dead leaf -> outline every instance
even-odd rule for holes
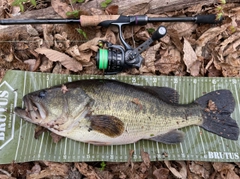
[[[208,68],[207,72],[208,70],[208,77],[218,77],[222,76],[222,72],[220,70],[216,69],[217,68],[213,65],[212,65]]]
[[[139,26],[127,26],[124,28],[123,35],[125,39],[134,38],[134,34],[135,34],[139,31],[141,31],[139,30],[143,27]]]
[[[149,33],[145,30],[143,31],[142,31],[136,34],[136,37],[141,40],[145,41],[149,39],[150,37]]]
[[[68,90],[67,86],[63,84],[61,88],[61,90],[63,93],[64,95]]]
[[[225,62],[233,67],[240,67],[240,51],[236,50],[238,51],[235,51],[231,53],[227,56],[225,61],[227,61]]]
[[[84,51],[80,52],[78,46],[76,45],[74,46],[73,46],[66,50],[67,53],[76,59],[81,62],[84,62],[81,64],[88,63],[89,63],[92,55],[93,54],[92,51],[88,50],[89,51]]]
[[[237,32],[233,34],[228,38],[226,39],[217,47],[220,47],[219,51],[218,49],[219,54],[223,54],[221,55],[226,56],[233,52],[237,50],[236,48],[240,45],[240,39],[239,41],[240,32]]]
[[[105,37],[107,41],[113,44],[116,44],[117,40],[116,36],[112,30],[111,31],[111,27],[109,28],[108,28],[106,32]]]
[[[66,54],[67,53],[76,59],[79,60],[81,59],[81,56],[77,45],[73,46],[72,46],[66,50]]]
[[[15,179],[17,178],[9,176],[1,174],[0,173],[0,178],[3,179]]]
[[[1,58],[6,61],[8,62],[12,62],[14,58],[14,50],[13,43],[10,42],[16,40],[12,37],[8,35],[3,34],[3,36],[1,33],[0,40],[0,46],[1,44],[0,53],[0,58]]]
[[[140,4],[139,4],[132,6],[128,9],[123,12],[122,15],[131,15],[142,14],[146,14],[150,8],[150,3],[142,3]]]
[[[41,54],[44,54],[49,60],[54,62],[59,61],[63,66],[72,71],[77,72],[82,70],[82,65],[78,62],[72,58],[67,55],[63,53],[59,52],[58,51],[45,48],[37,48],[35,51]]]
[[[180,22],[175,22],[177,23],[166,24],[167,25],[168,29],[173,29],[177,31],[179,36],[179,37],[188,36],[190,35],[188,34],[192,34],[192,32],[196,30],[197,26],[198,25],[194,23]],[[162,24],[162,25],[166,25],[164,24]]]
[[[70,40],[67,39],[67,34],[64,32],[61,33],[63,34],[55,34],[54,37],[54,42],[55,48],[62,50],[65,50],[70,47],[70,42],[71,44]]]
[[[33,27],[32,25],[27,25],[27,27],[26,25],[27,31],[29,35],[30,36],[38,36],[39,35],[38,31],[34,28]]]
[[[165,168],[162,168],[154,170],[153,175],[154,175],[156,179],[168,179],[169,174],[169,170]]]
[[[91,15],[105,15],[105,12],[103,10],[94,8],[90,8]]]
[[[113,44],[117,44],[116,43],[117,40],[115,35],[114,33],[111,29],[111,27],[109,27],[106,32],[105,36],[101,38],[99,37],[93,38],[95,39],[90,40],[83,44],[79,46],[79,50],[80,52],[82,51],[86,51],[90,49],[96,49],[94,50],[98,49],[98,45],[97,47],[99,41],[104,40],[102,41],[107,41]]]
[[[181,41],[177,30],[173,29],[168,29],[167,32],[171,39],[171,41],[180,52],[184,51],[183,50],[183,45]]]
[[[75,163],[74,166],[78,169],[80,173],[87,177],[89,179],[100,179],[100,178],[96,172],[95,171],[93,167],[83,162],[84,163]]]
[[[63,74],[63,70],[62,66],[60,62],[57,62],[52,71],[52,73],[59,74]]]
[[[44,41],[44,45],[48,48],[52,47],[54,43],[53,39],[54,39],[52,34],[53,26],[52,24],[42,24],[43,31]]]
[[[211,168],[210,170],[211,164],[207,164],[200,162],[190,162],[189,168],[191,172],[204,179],[209,179],[210,174],[211,170]],[[207,166],[209,167],[206,167]]]
[[[171,46],[166,50],[161,52],[165,52],[164,53],[161,57],[161,58],[155,62],[155,66],[156,70],[157,70],[161,73],[166,75],[172,72],[175,73],[181,73],[181,72],[183,69],[183,64],[181,62],[181,55],[179,51],[175,48]]]
[[[27,59],[29,60],[26,60],[23,62],[29,65],[29,71],[34,71],[36,63],[36,59]]]
[[[95,49],[96,50],[100,47],[97,46],[99,41],[103,40],[107,40],[106,39],[105,37],[99,38],[101,37],[97,37],[95,38],[90,40],[85,43],[84,43],[79,46],[79,50],[81,51],[85,51],[91,49]]]
[[[69,169],[68,164],[59,163],[49,162],[43,161],[46,166],[49,166],[45,169],[43,171],[42,169],[40,173],[36,173],[30,174],[27,175],[27,179],[35,179],[50,178],[54,176],[55,177],[61,177],[66,178],[68,175],[68,171]]]
[[[141,157],[143,161],[143,162],[147,167],[148,169],[150,167],[150,163],[151,163],[149,156],[149,155],[146,151],[145,153],[143,149],[141,149]]]
[[[157,50],[158,52],[161,45],[160,43],[155,44],[157,45],[152,46],[146,50],[143,54],[144,55],[142,55],[145,60],[143,65],[141,66],[140,70],[141,74],[143,72],[148,72],[155,73],[155,64],[154,64],[156,60],[156,56]]]
[[[121,170],[120,173],[119,178],[122,179],[126,179],[127,177]]]
[[[176,160],[177,163],[181,165],[181,167],[180,171],[177,171],[176,168],[175,168],[171,166],[171,162],[170,161],[166,161],[166,159],[164,162],[168,168],[172,173],[175,177],[183,179],[186,179],[187,177],[187,171],[185,162],[177,162]]]
[[[196,43],[197,43],[197,46],[195,51],[197,56],[202,56],[202,48],[210,41],[215,38],[221,33],[226,30],[229,25],[230,24],[224,24],[224,25],[217,27],[211,28],[209,29],[201,35],[198,39]]]
[[[235,162],[235,163],[240,169],[240,162]]]
[[[127,164],[129,166],[130,164],[133,169],[134,164],[132,160],[134,152],[134,150],[129,150],[129,156]]]
[[[200,70],[201,62],[199,61],[198,60],[197,56],[191,45],[187,39],[185,37],[184,39],[183,50],[184,54],[183,59],[184,62],[187,67],[187,72],[188,72],[193,76],[198,76],[200,72]]]
[[[72,168],[71,168],[68,174],[68,175],[67,179],[82,179],[83,177],[81,173],[74,167]]]
[[[204,5],[204,3],[199,2],[199,4],[195,4],[194,6],[189,6],[184,13],[185,15],[186,13],[187,12],[191,12],[195,14],[200,14],[202,12],[203,8],[202,8]]]
[[[41,167],[37,161],[34,166],[32,168],[29,174],[39,174],[41,171]]]
[[[39,67],[41,72],[51,72],[51,70],[53,67],[53,62],[49,60],[48,59],[46,56],[43,56],[41,60],[42,60],[42,62],[40,66],[41,67]]]
[[[233,164],[227,163],[220,163],[222,162],[216,163],[216,161],[213,165],[214,169],[218,171],[219,173],[220,171],[221,178],[224,179],[239,179],[239,176],[233,171],[235,167]]]
[[[107,6],[107,8],[105,10],[106,14],[111,15],[117,15],[118,13],[118,5],[111,5]]]
[[[59,14],[62,18],[67,18],[67,17],[66,13],[69,12],[73,11],[72,10],[72,8],[70,8],[68,4],[60,0],[51,0],[51,4],[55,12]]]

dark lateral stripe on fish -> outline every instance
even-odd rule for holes
[[[89,131],[90,133],[92,129],[93,130],[94,130],[104,134],[108,136],[113,138],[119,136],[123,133],[124,129],[124,124],[121,120],[114,116],[102,115],[91,115],[90,114],[89,119],[91,123]]]

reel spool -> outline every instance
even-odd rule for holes
[[[105,43],[107,43],[107,49],[102,49],[100,48],[98,52],[96,57],[97,65],[98,69],[103,70],[104,70],[105,73],[114,73],[112,74],[118,73],[122,71],[126,68],[124,57],[125,51],[123,47],[119,45],[112,45],[112,44],[108,42],[104,42]],[[103,44],[103,41],[101,41],[102,42]]]

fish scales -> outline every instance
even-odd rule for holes
[[[148,139],[165,143],[180,143],[183,139],[183,132],[176,130],[186,126],[197,125],[213,133],[232,140],[237,140],[239,133],[239,129],[236,121],[231,118],[230,115],[234,108],[235,104],[231,92],[227,90],[221,90],[204,95],[192,103],[185,105],[176,103],[174,99],[176,98],[176,91],[170,88],[142,87],[111,80],[83,80],[65,84],[67,89],[63,92],[61,86],[51,88],[34,92],[25,96],[24,101],[26,105],[26,109],[15,108],[15,113],[26,120],[45,127],[56,134],[76,140],[99,145],[115,145],[132,143],[142,139]],[[216,108],[224,108],[224,113],[213,111],[207,111],[208,96],[212,100],[216,100]],[[224,106],[219,102],[226,101],[225,97],[226,95],[229,106]],[[226,131],[227,126],[231,127]]]
[[[100,114],[111,115],[116,116],[123,120],[127,124],[139,124],[136,130],[142,129],[147,123],[151,129],[157,128],[158,131],[160,127],[161,128],[166,128],[167,131],[168,126],[183,127],[180,123],[190,124],[188,125],[200,123],[202,120],[200,112],[196,110],[197,106],[196,105],[188,106],[178,106],[178,108],[168,104],[165,102],[160,100],[154,96],[150,94],[139,91],[134,91],[130,88],[125,88],[118,86],[104,85],[99,93],[88,93],[91,98],[95,99],[95,103],[92,108],[94,114]],[[133,99],[137,97],[140,103],[141,104],[134,104]],[[186,111],[191,111],[189,116],[187,117]],[[150,130],[146,129],[142,132],[144,133]]]

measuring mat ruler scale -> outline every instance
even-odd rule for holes
[[[0,86],[0,163],[21,162],[37,160],[45,160],[62,162],[85,161],[108,161],[127,162],[129,155],[129,150],[134,150],[133,161],[142,161],[140,153],[142,149],[149,154],[151,160],[191,160],[221,162],[238,162],[240,155],[239,127],[240,123],[239,92],[239,78],[218,78],[155,76],[118,76],[64,75],[15,71],[8,71]],[[41,125],[55,133],[64,136],[59,142],[54,143],[49,131],[43,133],[35,139],[35,124]],[[137,114],[141,115],[136,122],[132,116]],[[62,107],[60,112],[56,110],[58,105]],[[75,130],[77,125],[81,130]],[[121,100],[114,101],[115,98]],[[106,105],[107,101],[111,105]],[[70,114],[68,109],[72,109]],[[51,88],[58,85],[59,87]]]

